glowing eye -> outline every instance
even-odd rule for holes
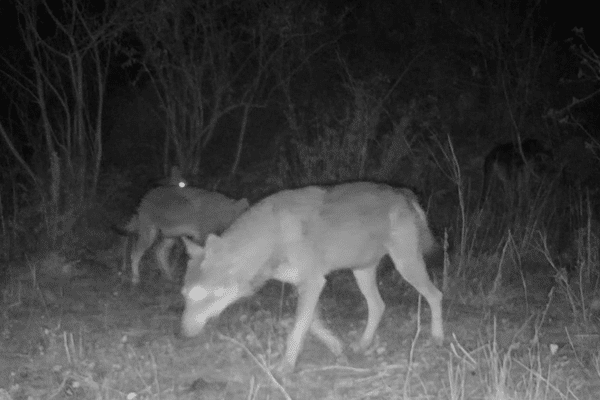
[[[191,300],[196,301],[200,301],[207,297],[208,295],[208,291],[201,286],[195,286],[188,292],[187,297]]]
[[[181,188],[183,188],[187,186],[185,182],[181,181],[178,183],[178,186]]]

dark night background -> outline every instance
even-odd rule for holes
[[[599,292],[597,214],[600,209],[600,136],[599,132],[600,44],[596,6],[593,2],[452,0],[351,1],[285,0],[127,0],[83,1],[5,0],[0,3],[0,159],[1,277],[6,282],[27,269],[25,260],[56,253],[64,260],[89,260],[115,274],[120,261],[119,236],[110,229],[128,221],[143,195],[178,165],[191,184],[254,202],[281,189],[367,179],[412,188],[418,195],[438,239],[448,236],[447,250],[454,269],[449,273],[457,287],[489,287],[509,246],[516,256],[508,263],[527,265],[518,270],[507,267],[508,282],[520,281],[523,271],[562,270],[575,276],[585,270],[591,293]],[[548,157],[520,182],[503,183],[492,175],[491,195],[482,202],[484,159],[496,145],[536,139]],[[541,242],[547,244],[547,259],[538,254]],[[582,242],[587,243],[587,261],[581,262]]]

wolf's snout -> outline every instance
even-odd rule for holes
[[[207,320],[200,314],[199,310],[194,310],[194,307],[186,306],[186,310],[182,317],[181,327],[181,331],[182,335],[186,337],[190,337],[197,336],[202,330],[206,324]]]

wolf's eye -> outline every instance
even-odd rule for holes
[[[191,300],[195,301],[199,301],[202,300],[207,297],[208,293],[208,291],[201,286],[200,287],[199,285],[194,287],[187,293],[187,297]]]

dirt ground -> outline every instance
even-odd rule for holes
[[[34,283],[28,276],[12,278],[3,290],[0,349],[0,399],[240,399],[416,399],[553,398],[593,399],[600,393],[598,335],[573,324],[567,304],[557,294],[547,308],[553,280],[547,276],[530,276],[530,291],[514,290],[499,307],[465,303],[466,294],[450,293],[445,295],[444,306],[446,342],[442,348],[429,342],[429,309],[424,300],[420,312],[417,294],[394,272],[384,266],[380,272],[380,288],[387,307],[373,346],[366,354],[354,354],[348,345],[359,338],[366,321],[366,306],[350,273],[343,272],[332,275],[319,303],[326,321],[348,346],[342,359],[337,359],[319,342],[309,335],[294,374],[282,377],[270,372],[283,355],[286,333],[292,327],[295,302],[294,289],[272,281],[256,295],[231,306],[198,337],[187,339],[179,335],[179,322],[183,304],[177,284],[168,283],[150,266],[142,270],[142,285],[134,289],[114,269],[100,263],[81,261],[74,268],[78,271],[67,278],[41,278]],[[501,391],[524,394],[520,396],[497,397]]]

